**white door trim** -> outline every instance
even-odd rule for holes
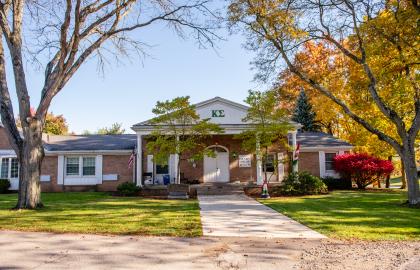
[[[219,145],[212,145],[206,148],[207,149],[215,148],[219,147],[227,151],[225,152],[216,153],[216,158],[204,156],[203,165],[203,181],[209,183],[213,182],[228,183],[230,180],[229,151],[226,147]]]

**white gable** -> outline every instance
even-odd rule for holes
[[[242,120],[246,115],[247,111],[247,107],[243,105],[239,104],[217,97],[216,98],[197,104],[196,109],[197,113],[201,119],[205,119],[209,118],[212,123],[223,124],[245,124]]]

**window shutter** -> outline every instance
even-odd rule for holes
[[[325,177],[325,152],[323,151],[319,151],[319,160],[320,176],[321,178]]]
[[[153,155],[147,155],[147,171],[145,172],[149,173],[153,173],[154,171]]]
[[[95,176],[97,180],[97,184],[102,184],[103,176],[102,165],[103,167],[103,156],[101,155],[97,155],[96,157],[96,161]]]

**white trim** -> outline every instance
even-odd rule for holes
[[[224,180],[219,182],[222,183],[229,183],[230,181],[230,166],[229,161],[230,153],[228,148],[222,145],[211,145],[207,147],[206,148],[206,149],[217,148],[221,148],[225,150],[227,152],[220,152],[227,156],[227,164],[226,175],[226,179],[222,179]],[[216,165],[217,163],[218,153],[216,153],[216,157],[215,158],[207,156],[207,155],[204,156],[203,165],[203,181],[206,183],[210,183],[215,182],[219,183],[218,179],[215,180],[217,181],[209,181],[207,178],[208,173],[206,172],[208,167],[207,163],[211,160],[215,160],[216,158]],[[222,171],[218,168],[217,169],[219,172]]]
[[[0,152],[0,156],[3,156],[16,157],[16,154],[14,150],[10,150],[6,149],[7,150],[1,149]]]
[[[260,146],[260,142],[257,134],[256,143],[256,179],[257,177],[256,181],[258,185],[262,185],[263,183],[263,179],[262,158]]]
[[[153,155],[147,155],[147,160],[146,173],[152,173],[154,172],[154,168]]]
[[[353,146],[345,146],[327,147],[302,147],[301,145],[300,150],[300,152],[311,152],[328,151],[336,152],[343,151],[348,151],[354,148]]]
[[[65,155],[105,155],[109,154],[116,155],[124,155],[131,154],[133,150],[90,150],[64,151],[47,151],[46,149],[45,154],[46,156]]]
[[[76,185],[93,185],[102,184],[103,172],[102,168],[103,166],[103,155],[69,155],[65,156],[59,156],[59,159],[63,160],[59,160],[58,179],[57,181],[59,185],[60,183],[59,179],[60,175],[60,170],[63,175],[62,177],[63,179],[61,183],[67,186]],[[67,175],[66,171],[67,165],[66,167],[67,159],[67,158],[75,157],[79,158],[79,175]],[[83,176],[83,159],[88,157],[95,158],[95,175],[89,175]],[[62,168],[60,168],[60,164],[62,164]]]
[[[102,178],[104,182],[105,181],[118,181],[118,174],[104,174]]]
[[[291,132],[292,138],[292,171],[296,173],[296,172],[300,171],[298,169],[299,160],[298,159],[296,165],[293,164],[294,159],[295,159],[297,147],[297,131],[293,131],[295,132]],[[300,149],[299,150],[300,152]]]
[[[95,159],[95,176],[97,180],[97,184],[102,184],[103,176],[103,156],[101,155],[97,155]],[[83,163],[82,165],[82,171],[83,169]]]
[[[63,185],[64,183],[64,160],[65,160],[63,155],[59,155],[57,158],[58,162],[57,171],[57,184],[59,185]]]
[[[281,152],[279,153],[277,153],[277,157],[278,171],[278,181],[280,182],[284,180],[285,174],[285,163],[284,165],[283,161],[285,158],[285,153]]]
[[[137,133],[137,144],[136,163],[136,181],[137,186],[142,186],[143,172],[143,158],[142,139],[142,135],[139,133]]]
[[[41,175],[40,178],[40,182],[50,182],[51,180],[51,176],[49,175]]]
[[[321,178],[325,177],[325,152],[323,151],[319,151],[319,160],[320,176]]]
[[[211,148],[215,148],[219,147],[223,149],[228,153],[229,153],[229,149],[226,147],[221,145],[215,144],[217,145],[212,145],[208,146],[205,148],[206,150]]]
[[[227,99],[223,98],[217,96],[217,97],[200,102],[193,105],[196,109],[199,108],[205,107],[206,105],[211,104],[217,102],[223,103],[242,110],[244,111],[248,111],[249,110],[249,106],[232,101]]]
[[[319,160],[320,176],[321,178],[326,177],[330,177],[337,178],[341,177],[339,175],[336,171],[332,170],[326,170],[326,159],[325,157],[327,153],[332,153],[338,155],[341,153],[344,153],[344,151],[319,151]]]

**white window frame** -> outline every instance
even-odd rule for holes
[[[12,159],[17,159],[17,157],[15,156],[1,156],[0,159],[0,178],[3,178],[1,177],[2,169],[2,165],[3,159],[7,159],[9,160],[8,164],[7,173],[7,178],[5,179],[19,179],[20,165],[18,161],[18,176],[13,178],[11,177]]]
[[[327,162],[326,158],[327,154],[335,154],[335,156],[339,155],[339,152],[326,152],[324,153],[325,157],[324,162],[325,172],[328,174],[334,174],[337,172],[333,169],[329,170],[327,170]]]
[[[92,156],[88,155],[90,156],[65,156],[65,160],[64,169],[65,170],[64,174],[66,178],[82,178],[80,177],[87,178],[95,178],[98,169],[97,166],[96,162],[97,164],[96,156]],[[79,160],[79,164],[78,162],[79,168],[79,170],[77,175],[69,175],[67,172],[67,162],[68,158],[78,158]],[[92,158],[94,159],[95,173],[96,174],[90,175],[84,175],[83,172],[83,159],[86,158]]]
[[[320,177],[329,177],[338,178],[341,176],[334,170],[326,170],[326,154],[331,154],[340,155],[345,153],[345,151],[343,150],[328,150],[324,151],[319,151],[319,163],[320,173]]]

